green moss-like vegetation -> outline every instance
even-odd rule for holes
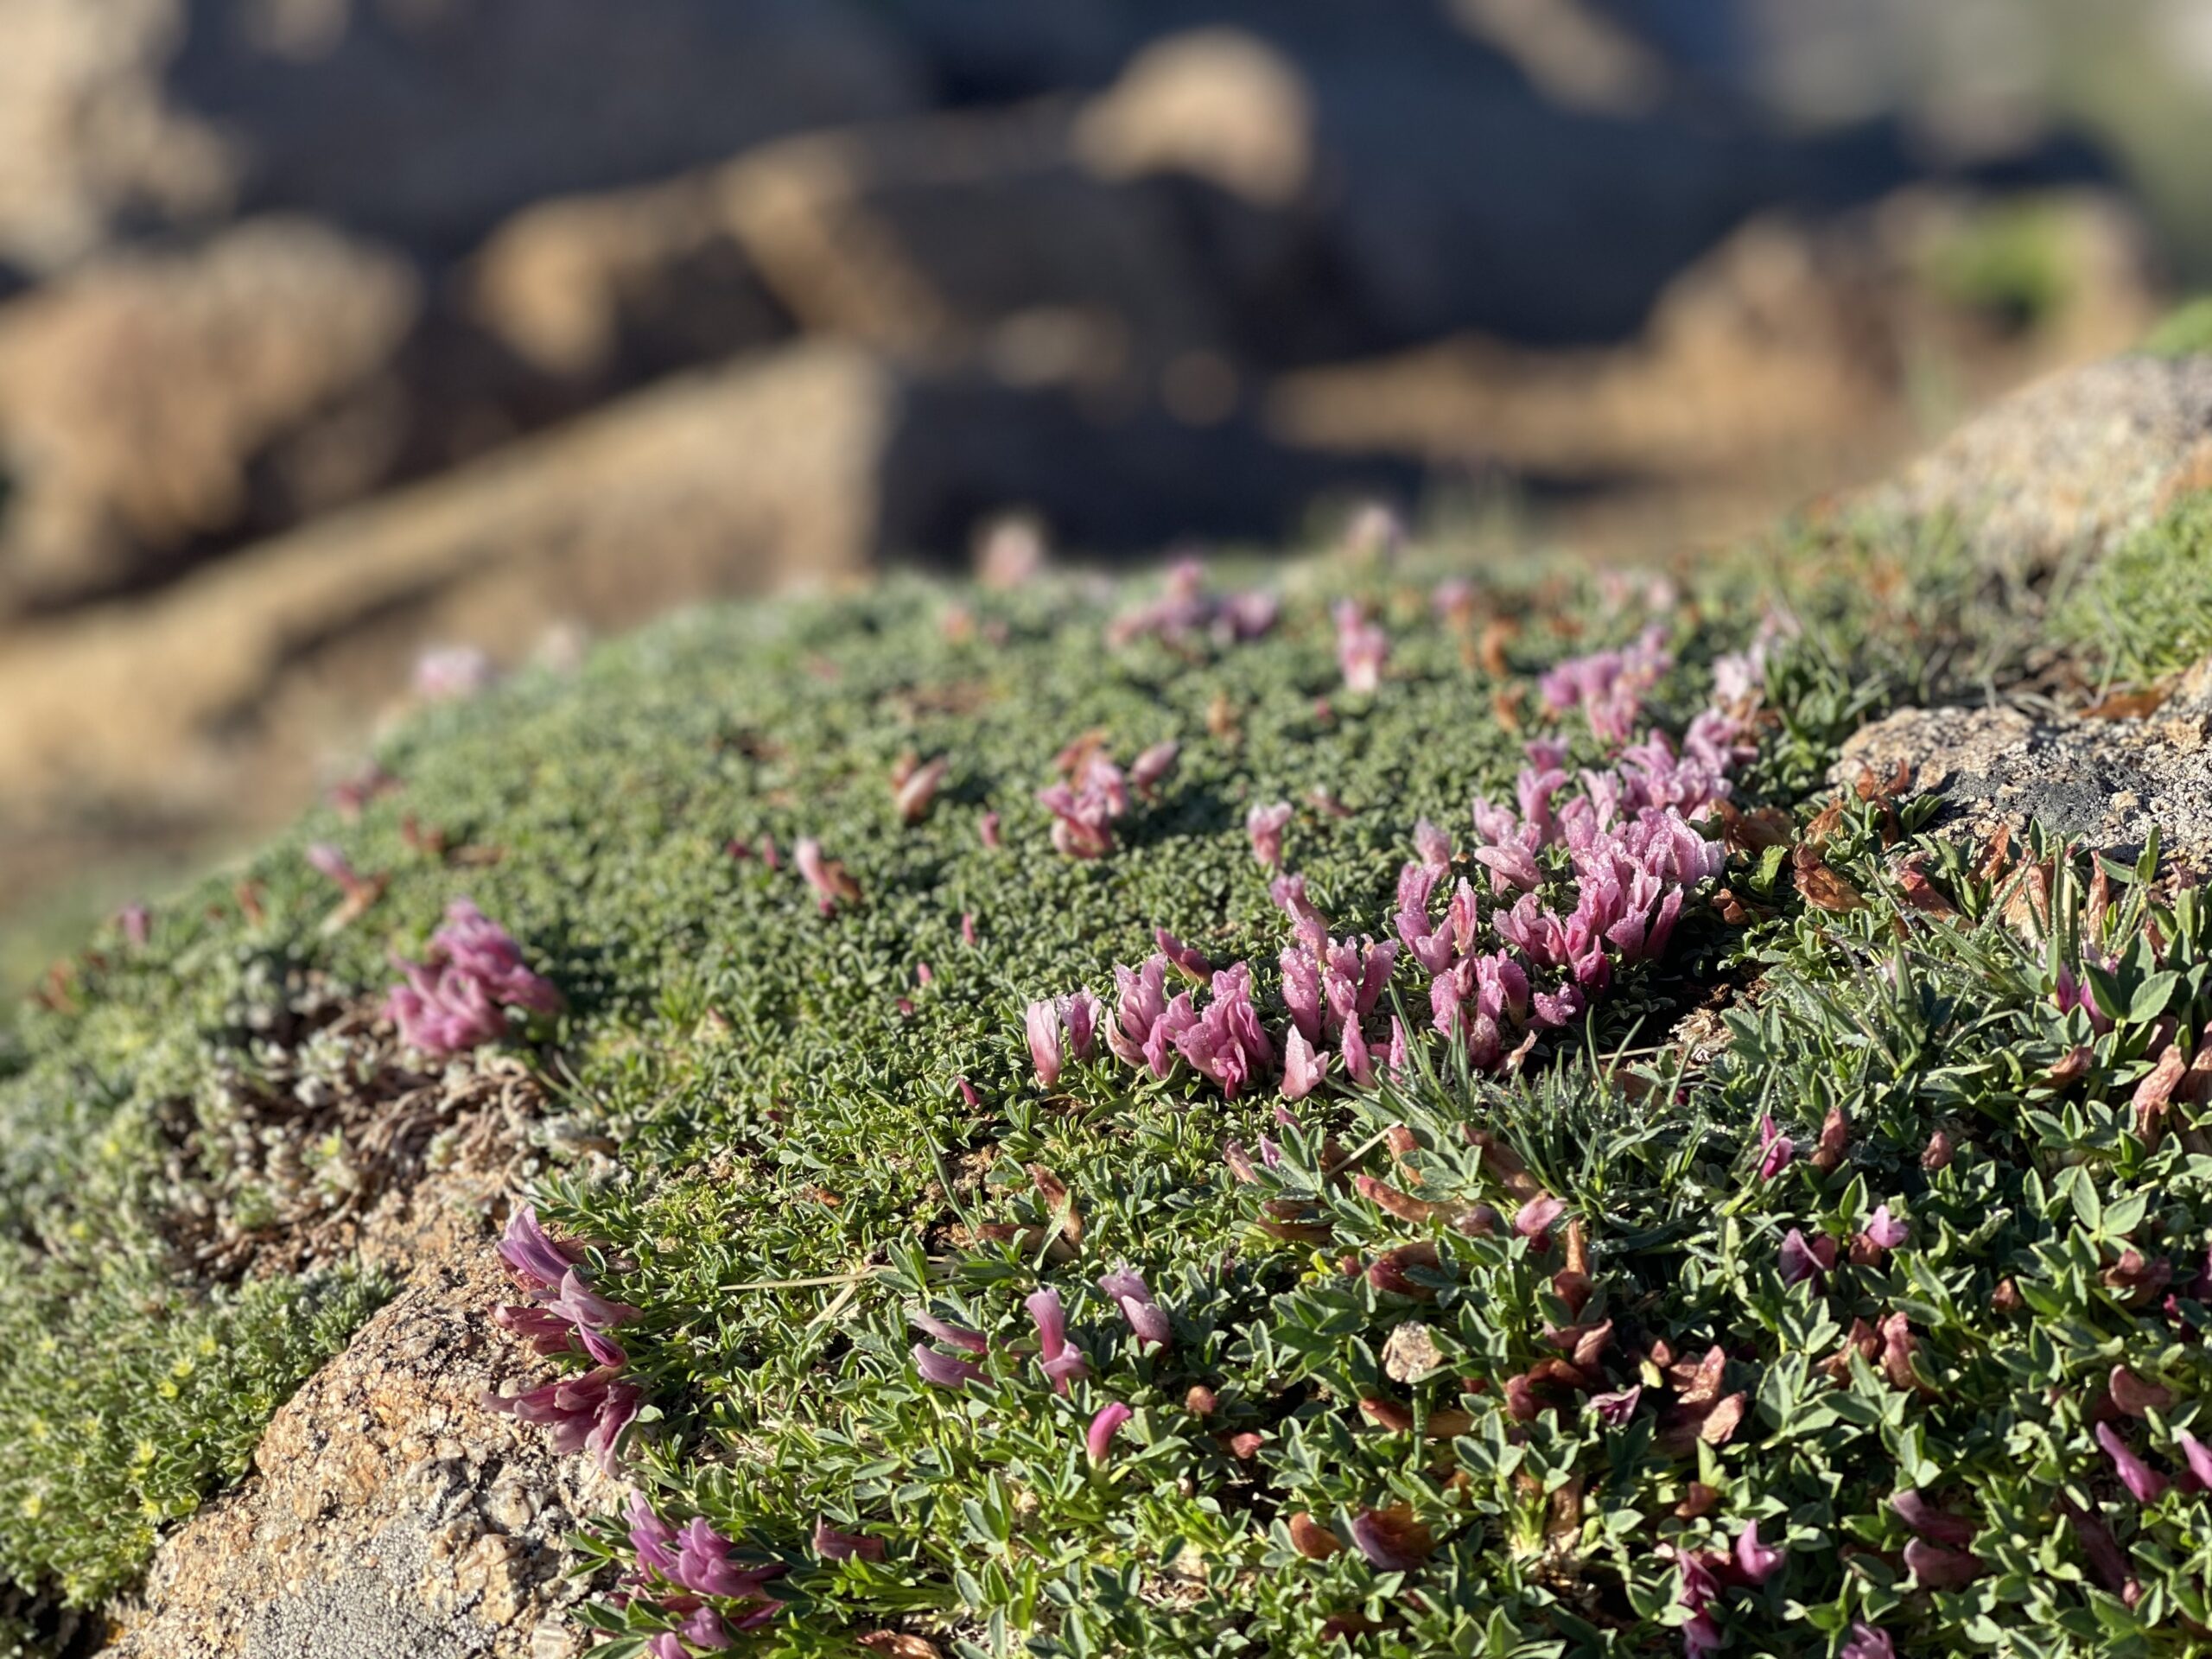
[[[2149,681],[2191,665],[2212,650],[2212,493],[2187,497],[2160,518],[2091,566],[2059,603],[2050,623],[2054,639],[2082,649],[2110,674],[2131,681]]]
[[[1978,310],[2012,327],[2031,328],[2062,306],[2069,296],[2062,217],[2050,204],[2031,200],[1986,207],[1972,214],[1955,231],[1934,242],[1924,253],[1923,272],[1928,285],[1950,304]]]
[[[2179,357],[2212,351],[2212,296],[2203,296],[2187,302],[2163,317],[2145,339],[2141,349],[2152,355]]]
[[[628,1449],[632,1478],[671,1521],[702,1516],[780,1576],[754,1651],[826,1656],[888,1629],[965,1654],[1643,1655],[1681,1650],[1681,1554],[1728,1548],[1751,1522],[1786,1560],[1762,1585],[1726,1585],[1712,1612],[1738,1652],[1835,1654],[1863,1620],[1910,1652],[2175,1656],[2195,1650],[2212,1534],[2201,1494],[2135,1505],[2093,1436],[2119,1365],[2168,1398],[2117,1432],[2171,1477],[2185,1430],[2212,1433],[2196,1273],[2212,1231],[2212,1163],[2184,1134],[2139,1139],[2128,1101],[2168,1040],[2190,1049],[2212,1017],[2212,938],[2201,907],[2115,867],[2089,915],[2087,863],[2055,853],[2024,923],[2019,877],[1927,837],[1926,805],[1865,800],[1823,823],[1812,907],[1782,846],[1744,852],[1694,896],[1673,940],[1509,1077],[1473,1075],[1437,1046],[1385,1088],[1325,1087],[1282,1126],[1266,1088],[1231,1102],[1185,1070],[1163,1084],[1100,1057],[1040,1088],[1021,1037],[1027,1001],[1111,982],[1165,925],[1217,961],[1253,960],[1269,1026],[1282,1028],[1274,958],[1289,937],[1243,828],[1251,804],[1293,801],[1287,858],[1340,932],[1385,934],[1415,818],[1465,833],[1471,795],[1510,796],[1537,669],[1634,634],[1649,618],[1541,568],[1485,579],[1464,626],[1440,616],[1426,582],[1364,568],[1300,568],[1265,640],[1103,643],[1124,591],[1054,578],[1002,594],[896,582],[863,598],[701,613],[408,728],[381,758],[404,786],[348,823],[322,814],[250,863],[261,920],[241,918],[224,881],[162,910],[143,950],[109,938],[56,1006],[28,1016],[0,1097],[0,1209],[22,1250],[0,1295],[0,1404],[22,1465],[0,1491],[0,1559],[23,1585],[94,1600],[143,1560],[149,1528],[232,1468],[276,1398],[366,1309],[373,1287],[273,1281],[241,1294],[196,1287],[162,1252],[160,1218],[197,1191],[185,1147],[213,1078],[254,1063],[257,1023],[305,970],[372,996],[462,893],[506,925],[569,1002],[536,1060],[560,1107],[620,1147],[613,1177],[556,1176],[537,1197],[555,1228],[607,1243],[606,1289],[645,1313],[619,1333],[651,1405]],[[2019,611],[1936,542],[1901,555],[1878,531],[1828,541],[1792,601],[1802,636],[1775,646],[1764,721],[1738,794],[1805,833],[1840,741],[1894,699],[2000,677],[2019,649]],[[1180,765],[1094,862],[1058,856],[1035,797],[1063,745],[1095,730],[1120,758],[1174,736]],[[1752,639],[1763,606],[1737,564],[1657,616],[1676,655],[1650,715],[1678,733],[1712,696],[1711,659]],[[917,1378],[909,1313],[923,1306],[993,1338],[983,1380],[951,1392]],[[1392,638],[1389,677],[1371,697],[1342,690],[1327,603],[1357,593]],[[1023,1298],[1057,1287],[1091,1374],[1058,1395],[1037,1369]],[[314,836],[391,883],[365,918],[326,936],[333,890],[301,857]],[[1122,1260],[1139,1267],[1174,1325],[1171,1346],[1140,1350],[1096,1281]],[[1516,1210],[1516,1160],[1567,1210],[1542,1238],[1449,1225],[1470,1205]],[[1911,1488],[1964,1525],[1972,1567],[1916,1546],[1891,1497]],[[846,866],[861,894],[824,915],[789,862],[802,835]],[[669,1627],[652,1594],[594,1607],[612,1659]],[[950,764],[927,815],[903,824],[889,779],[905,753]],[[1084,1219],[1073,1255],[1052,1249],[1034,1166],[1065,1181]],[[1400,1510],[1427,1541],[1396,1565],[1360,1547],[1367,1514]],[[810,1544],[817,1520],[881,1541],[886,1559],[823,1562]],[[1134,1409],[1104,1465],[1085,1457],[1084,1427],[1109,1400]],[[1784,1283],[1790,1232],[1839,1252],[1815,1281]],[[1579,1380],[1529,1376],[1610,1319]],[[1426,1221],[1379,1207],[1357,1173],[1444,1207]],[[1240,1182],[1224,1150],[1267,1135],[1281,1160]],[[1402,969],[1391,994],[1414,1028],[1427,1025],[1424,983]],[[1882,1205],[1905,1242],[1851,1260]],[[588,1547],[626,1570],[632,1546],[612,1519]],[[1762,1178],[1763,1118],[1798,1153]],[[2090,985],[2094,1010],[2059,1007],[2059,967]],[[1587,1247],[1588,1303],[1567,1274],[1571,1227]],[[1364,1269],[1421,1245],[1395,1288]],[[1587,766],[1602,752],[1576,721],[1555,727]],[[1588,1401],[1643,1388],[1613,1426]],[[1839,1155],[1812,1155],[1840,1109]]]

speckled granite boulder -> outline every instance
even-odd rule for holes
[[[1902,762],[1911,766],[1916,791],[1938,792],[1947,804],[1942,823],[1972,833],[2037,822],[2109,851],[2133,853],[2156,828],[2162,848],[2202,869],[2212,865],[2212,660],[2194,669],[2166,702],[2141,715],[2115,719],[2033,715],[2016,707],[1904,709],[1860,731],[1847,742],[1831,776],[1842,785],[1868,769],[1886,777]]]
[[[1994,566],[2023,572],[2047,567],[2069,552],[2101,553],[2192,490],[2212,486],[2212,355],[2164,357],[2130,354],[2041,381],[1980,415],[1865,500],[1875,513],[1955,521],[1978,556]]]

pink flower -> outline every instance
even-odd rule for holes
[[[1763,1115],[1758,1126],[1762,1154],[1758,1170],[1760,1179],[1769,1180],[1775,1179],[1793,1160],[1795,1150],[1794,1141],[1780,1134],[1770,1115]]]
[[[1100,1001],[1088,989],[1079,989],[1065,1000],[1062,1015],[1069,1037],[1069,1053],[1077,1061],[1088,1060],[1092,1052],[1102,1010]]]
[[[1200,1074],[1220,1086],[1228,1098],[1236,1099],[1251,1080],[1274,1071],[1276,1056],[1251,1001],[1251,976],[1249,964],[1239,963],[1212,976],[1212,1002],[1188,1020],[1178,1020],[1179,1007],[1187,1014],[1191,1012],[1187,998],[1178,996],[1155,1034],[1175,1026],[1173,1039],[1177,1052]]]
[[[427,649],[416,658],[412,672],[413,689],[417,697],[428,702],[455,701],[473,696],[490,688],[497,681],[498,672],[486,652],[473,645],[448,645]]]
[[[1864,1621],[1855,1621],[1851,1628],[1851,1639],[1840,1652],[1839,1659],[1898,1659],[1892,1638],[1885,1632],[1871,1626]]]
[[[1223,597],[1210,592],[1205,568],[1196,560],[1185,559],[1171,567],[1160,597],[1120,613],[1107,626],[1106,639],[1116,648],[1149,636],[1177,643],[1204,632],[1223,645],[1262,636],[1274,625],[1279,607],[1273,594],[1255,590]]]
[[[577,1351],[580,1337],[585,1334],[571,1321],[541,1306],[524,1305],[505,1305],[494,1307],[489,1315],[493,1324],[529,1343],[534,1351],[543,1357]],[[606,1344],[612,1352],[593,1355],[598,1363],[619,1365],[627,1361],[617,1345]]]
[[[143,903],[135,902],[125,906],[117,913],[116,922],[129,944],[135,947],[143,948],[149,937],[151,913],[148,906]]]
[[[935,1338],[979,1355],[988,1352],[989,1344],[982,1333],[966,1327],[953,1325],[925,1310],[909,1313],[909,1322]]]
[[[385,1011],[398,1027],[402,1040],[429,1054],[452,1054],[505,1035],[505,1008],[550,1014],[565,1006],[555,986],[524,965],[518,945],[506,931],[483,916],[474,905],[463,899],[448,906],[446,924],[435,931],[422,963],[399,962],[404,982],[388,993]]]
[[[812,1540],[814,1552],[822,1560],[840,1562],[855,1559],[880,1562],[886,1558],[886,1546],[883,1539],[861,1534],[844,1532],[830,1526],[825,1517],[818,1517]]]
[[[1067,1341],[1065,1313],[1057,1290],[1047,1287],[1033,1294],[1025,1303],[1039,1335],[1040,1365],[1059,1395],[1066,1395],[1071,1382],[1082,1379],[1090,1373],[1084,1355]]]
[[[2190,1473],[2201,1486],[2212,1490],[2212,1448],[2208,1448],[2202,1441],[2189,1431],[2177,1431],[2174,1437],[2176,1445],[2182,1452]]]
[[[971,912],[963,912],[961,916],[960,931],[963,944],[971,949],[976,947],[978,941],[975,913]]]
[[[675,1530],[657,1516],[643,1494],[633,1490],[627,1501],[629,1536],[639,1575],[657,1574],[664,1579],[672,1579],[677,1562]]]
[[[1307,898],[1306,880],[1302,874],[1291,874],[1275,878],[1269,884],[1269,898],[1292,920],[1298,942],[1310,949],[1319,948],[1319,943],[1326,940],[1327,923]]]
[[[2094,1439],[2111,1460],[2123,1484],[2139,1504],[2152,1503],[2164,1495],[2170,1484],[2166,1478],[2148,1467],[2120,1439],[2109,1423],[2100,1423],[2094,1430]]]
[[[995,850],[1001,848],[1001,815],[994,810],[983,812],[979,820],[978,828],[981,842],[986,849]]]
[[[697,1595],[724,1599],[756,1599],[762,1596],[765,1581],[780,1575],[785,1569],[779,1562],[755,1567],[742,1567],[729,1560],[733,1546],[702,1516],[689,1522],[677,1535],[677,1555],[674,1572],[669,1574],[675,1583]]]
[[[1388,638],[1380,626],[1367,620],[1357,602],[1349,599],[1339,601],[1334,608],[1338,659],[1346,690],[1369,695],[1377,690],[1390,648]]]
[[[1558,714],[1580,705],[1601,743],[1626,743],[1643,709],[1643,696],[1673,664],[1672,656],[1662,649],[1663,631],[1655,623],[1630,647],[1566,659],[1546,674],[1540,682],[1540,694],[1547,708]]]
[[[1906,1242],[1910,1229],[1904,1220],[1892,1218],[1886,1203],[1875,1211],[1868,1222],[1863,1236],[1873,1245],[1884,1250],[1897,1249]]]
[[[1754,1520],[1746,1523],[1736,1540],[1733,1554],[1738,1571],[1753,1586],[1762,1585],[1784,1562],[1784,1549],[1764,1547],[1760,1541],[1758,1522]]]
[[[1157,787],[1174,769],[1179,753],[1179,743],[1173,739],[1154,745],[1141,752],[1131,765],[1128,782],[1147,800],[1152,799]]]
[[[1287,801],[1279,801],[1271,804],[1253,806],[1248,813],[1246,826],[1255,859],[1266,868],[1278,868],[1281,863],[1283,834],[1295,810]]]
[[[1417,855],[1423,868],[1432,872],[1441,873],[1449,867],[1452,855],[1451,837],[1426,817],[1417,821],[1414,832],[1414,841]]]
[[[1625,1389],[1592,1396],[1588,1402],[1589,1406],[1608,1427],[1621,1427],[1631,1420],[1639,1403],[1643,1389],[1637,1385]]]
[[[1822,1234],[1809,1243],[1801,1230],[1793,1227],[1787,1232],[1780,1248],[1778,1263],[1783,1282],[1791,1286],[1811,1280],[1817,1285],[1821,1274],[1834,1268],[1836,1253],[1835,1239]]]
[[[1155,927],[1154,937],[1157,947],[1168,963],[1192,978],[1202,983],[1210,981],[1215,970],[1204,955],[1183,943],[1164,927]]]
[[[1105,1035],[1109,1050],[1125,1064],[1137,1068],[1147,1065],[1145,1045],[1166,1014],[1164,979],[1167,963],[1165,957],[1155,955],[1135,969],[1119,964],[1116,965],[1116,1000],[1111,1016],[1105,1021]]]
[[[421,964],[402,963],[404,982],[389,991],[384,1012],[397,1027],[402,1041],[429,1055],[450,1055],[498,1040],[506,1034],[508,1021],[480,982],[451,969],[435,969]]]
[[[1119,1430],[1134,1414],[1129,1407],[1119,1402],[1110,1402],[1096,1413],[1086,1433],[1086,1447],[1089,1459],[1093,1465],[1103,1465],[1110,1457],[1112,1441]]]
[[[1578,987],[1571,983],[1564,983],[1550,993],[1535,993],[1532,997],[1532,1016],[1535,1025],[1546,1027],[1564,1027],[1580,1016],[1587,1006],[1586,999]]]
[[[1042,998],[1028,1003],[1025,1016],[1027,1042],[1039,1085],[1049,1089],[1056,1085],[1062,1071],[1062,1017],[1059,1005],[1055,999]]]
[[[574,1241],[556,1241],[543,1230],[531,1204],[515,1205],[497,1251],[518,1282],[540,1299],[556,1294],[575,1264],[586,1257],[586,1246]]]
[[[1339,1050],[1347,1076],[1355,1085],[1364,1088],[1372,1085],[1375,1073],[1370,1051],[1358,1019],[1345,1020],[1341,1035]]]
[[[2079,1009],[2087,1014],[2093,1032],[2101,1035],[2112,1029],[2113,1020],[2098,1007],[2086,975],[2078,979],[2070,968],[2063,964],[2058,969],[2053,995],[2055,1002],[2063,1014]]]
[[[1294,1101],[1303,1098],[1323,1083],[1328,1069],[1328,1056],[1318,1053],[1301,1031],[1294,1026],[1285,1040],[1282,1088],[1285,1097]]]
[[[1516,841],[1477,849],[1472,856],[1491,871],[1491,889],[1495,897],[1514,891],[1531,892],[1541,884],[1542,874],[1531,851]]]
[[[1166,1314],[1155,1304],[1141,1274],[1123,1264],[1102,1277],[1098,1281],[1101,1291],[1116,1301],[1141,1346],[1166,1347],[1172,1339],[1172,1327]]]
[[[1110,826],[1114,817],[1103,797],[1078,793],[1065,783],[1039,791],[1036,799],[1055,816],[1051,835],[1054,847],[1065,856],[1085,860],[1100,858],[1113,849],[1115,843]]]
[[[695,1647],[711,1651],[723,1650],[729,1645],[728,1630],[720,1614],[712,1607],[702,1606],[694,1610],[681,1628],[682,1637]]]
[[[982,1368],[973,1363],[943,1354],[924,1344],[917,1343],[912,1349],[911,1357],[917,1371],[925,1382],[942,1389],[959,1389],[984,1376]]]
[[[1547,1231],[1566,1211],[1567,1206],[1559,1199],[1545,1194],[1522,1204],[1514,1217],[1514,1230],[1541,1249]]]
[[[644,1317],[641,1309],[607,1299],[587,1288],[572,1267],[564,1274],[558,1286],[558,1294],[545,1304],[545,1312],[587,1330],[605,1330],[619,1325],[634,1323]]]
[[[642,1392],[634,1385],[617,1380],[618,1371],[613,1366],[602,1366],[579,1376],[564,1376],[518,1395],[487,1395],[483,1402],[488,1408],[514,1416],[518,1421],[552,1428],[554,1450],[563,1455],[579,1451],[590,1451],[604,1472],[614,1473],[619,1438],[635,1417],[642,1402]]]

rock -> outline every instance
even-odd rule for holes
[[[589,1592],[588,1580],[566,1577],[577,1564],[572,1540],[584,1521],[618,1507],[621,1490],[584,1456],[556,1456],[544,1433],[483,1408],[482,1395],[543,1381],[546,1365],[488,1321],[490,1309],[512,1297],[487,1229],[416,1268],[412,1282],[271,1418],[244,1484],[212,1501],[161,1546],[138,1603],[118,1611],[115,1659],[542,1659],[582,1646],[558,1621],[562,1611]]]
[[[635,0],[613,11],[594,0],[131,0],[89,7],[70,0],[0,0],[0,256],[51,270],[139,220],[192,224],[230,208],[307,211],[397,243],[416,254],[449,256],[473,244],[499,219],[540,197],[648,179],[734,154],[752,143],[808,127],[885,116],[923,104],[923,71],[898,37],[863,8],[834,0]]]
[[[1205,276],[1187,257],[1163,197],[1095,177],[1075,161],[1070,105],[1051,100],[1008,112],[963,113],[788,140],[741,158],[715,181],[721,210],[763,280],[803,327],[858,340],[906,358],[942,365],[975,355],[1000,358],[1015,379],[1107,381],[1153,372],[1180,354],[1224,350],[1226,331]]]
[[[480,326],[543,374],[598,388],[629,385],[696,364],[713,361],[788,339],[792,323],[772,295],[720,207],[716,173],[709,171],[634,189],[558,199],[530,207],[502,226],[471,260],[462,283],[465,307]]]
[[[159,67],[175,49],[184,25],[178,0],[0,0],[0,263],[40,272],[59,269],[99,247],[113,225],[137,218],[189,221],[226,211],[235,189],[235,162],[226,142],[213,129],[172,105],[159,81]]]
[[[1900,193],[1867,212],[1813,221],[1786,214],[1754,219],[1668,283],[1640,335],[1620,345],[1541,351],[1472,334],[1382,359],[1320,367],[1283,378],[1271,391],[1270,419],[1293,442],[1412,451],[1440,461],[1498,461],[1529,475],[1578,480],[1665,480],[1673,487],[1732,477],[1766,490],[1771,510],[1880,467],[1911,435],[1914,403],[1930,365],[1974,396],[1991,396],[2053,365],[2122,348],[2157,311],[2149,257],[2134,219],[2101,192],[2076,192],[2008,200],[1917,190]],[[2030,212],[2042,229],[2057,300],[2028,327],[1938,289],[1927,270]]]
[[[247,515],[253,467],[288,435],[381,369],[416,321],[420,298],[411,270],[391,253],[304,220],[278,219],[245,223],[188,252],[116,255],[0,309],[0,454],[12,485],[0,522],[0,609],[52,607],[147,578]]]
[[[1853,784],[1867,769],[1885,779],[1902,763],[1912,768],[1914,791],[1937,793],[1946,804],[1942,823],[1958,833],[1985,836],[2004,823],[2018,830],[2031,820],[2105,851],[2133,856],[2155,829],[2162,848],[2202,872],[2212,864],[2212,663],[2194,670],[2167,703],[2139,718],[2039,717],[2011,707],[1900,710],[1856,734],[1846,743],[1830,777],[1838,785]]]
[[[1211,29],[1172,36],[1145,48],[1109,91],[1087,104],[1077,125],[1076,145],[1086,163],[1103,177],[1130,178],[1163,172],[1185,174],[1261,207],[1286,207],[1311,187],[1313,168],[1313,115],[1304,79],[1294,62],[1260,37],[1232,29]]]
[[[1877,514],[1956,523],[1976,556],[1993,567],[2024,575],[2048,569],[2071,554],[2094,557],[2158,515],[2183,493],[2212,486],[2212,356],[2158,357],[2133,354],[2050,378],[1979,416],[1865,502]]]

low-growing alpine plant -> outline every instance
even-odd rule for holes
[[[1241,590],[1186,565],[1129,601],[1051,575],[972,593],[900,581],[866,597],[678,619],[585,665],[437,708],[380,754],[376,784],[248,869],[264,936],[361,992],[427,1057],[528,1052],[588,1139],[620,1150],[516,1197],[500,1248],[517,1294],[487,1317],[540,1368],[528,1386],[489,1402],[620,1476],[627,1492],[580,1546],[600,1592],[581,1616],[599,1654],[1189,1655],[2177,1655],[2212,1649],[2212,916],[2154,847],[2124,864],[2030,833],[1981,844],[1942,829],[1908,776],[1825,782],[1838,743],[1937,655],[1986,673],[2009,647],[1946,580],[1808,584],[1780,609],[1666,582],[1580,584],[1543,569],[1433,583],[1379,563],[1312,566]],[[190,1054],[120,1094],[117,1126],[191,1086]],[[118,948],[156,967],[177,922],[158,911]]]

